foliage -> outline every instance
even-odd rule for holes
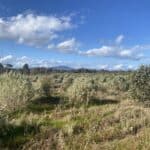
[[[77,104],[82,104],[82,103],[87,105],[91,99],[95,96],[97,88],[96,84],[95,84],[94,80],[82,77],[77,78],[75,79],[73,84],[71,85],[73,86],[70,86],[67,92],[70,102],[76,105],[76,104],[79,105]]]
[[[30,74],[29,64],[28,66],[28,64],[24,64],[22,69],[24,74]]]
[[[138,100],[142,102],[149,101],[150,101],[150,66],[141,66],[138,70],[133,73],[131,81],[131,95],[133,98]]]
[[[26,76],[19,74],[11,72],[9,73],[7,73],[0,75],[0,108],[2,109],[6,109],[10,111],[24,106],[28,100],[29,101],[32,98],[34,94],[34,89],[33,91],[32,85],[28,78]]]
[[[65,91],[70,87],[73,82],[73,78],[68,76],[69,77],[65,77],[63,80],[62,87],[61,85],[61,90]]]
[[[45,77],[41,79],[40,82],[40,91],[39,91],[41,96],[48,97],[50,96],[51,82],[50,78],[46,77]]]
[[[37,74],[28,76],[21,74],[13,73],[1,74],[0,77],[0,143],[0,149],[35,149],[39,150],[44,149],[54,149],[58,150],[71,149],[87,150],[96,149],[94,150],[103,149],[121,150],[124,149],[130,150],[131,148],[134,150],[150,149],[150,111],[149,109],[138,104],[127,97],[131,88],[131,90],[134,98],[136,94],[140,94],[141,91],[145,93],[146,101],[148,100],[150,75],[148,67],[144,67],[141,72],[141,68],[132,74],[128,72],[116,73],[112,72],[106,73],[52,73],[48,75]],[[33,100],[26,105],[28,101],[32,98],[34,92],[36,95]],[[13,110],[6,114],[1,112],[9,111],[7,110]],[[66,95],[67,97],[66,101],[62,103]],[[16,110],[19,106],[20,110]]]
[[[124,77],[120,76],[115,76],[113,80],[113,87],[117,90],[121,91],[125,91],[129,90],[129,80],[127,81]]]

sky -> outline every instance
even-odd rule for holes
[[[150,0],[72,0],[20,0],[0,0],[0,63],[5,64],[9,63],[16,67],[22,67],[26,62],[32,67],[38,67],[67,66],[75,68],[82,68],[120,70],[136,69],[143,64],[147,65],[150,64]]]

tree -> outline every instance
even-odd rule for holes
[[[6,64],[6,68],[10,69],[14,67],[13,66],[12,64]]]
[[[133,73],[131,83],[131,95],[133,98],[138,100],[142,102],[148,102],[149,104],[150,100],[150,66],[141,66],[137,71]]]
[[[2,64],[0,62],[0,72],[1,74],[4,70],[4,68]]]
[[[23,73],[27,74],[31,74],[30,73],[29,65],[28,64],[24,64],[23,68],[21,69],[23,69]]]

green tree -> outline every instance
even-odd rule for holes
[[[1,74],[4,70],[4,68],[1,62],[0,65],[0,72]]]
[[[131,81],[131,94],[133,98],[143,102],[148,101],[146,102],[150,102],[150,66],[141,66],[138,70],[133,73]]]
[[[28,64],[24,64],[23,68],[21,69],[23,69],[23,73],[26,74],[30,74],[29,64],[28,66]]]

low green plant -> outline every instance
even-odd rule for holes
[[[68,98],[69,96],[70,103],[77,105],[84,104],[88,105],[89,101],[95,96],[97,88],[96,83],[95,84],[94,80],[82,77],[77,77],[79,78],[76,78],[74,82],[69,88],[67,92]]]
[[[146,102],[150,102],[150,66],[141,66],[138,70],[133,73],[131,80],[131,95],[133,98],[139,100],[137,101]]]
[[[128,91],[129,89],[129,83],[124,77],[120,76],[115,76],[113,80],[113,86],[116,90],[123,91]]]
[[[8,111],[15,110],[21,107],[25,106],[25,105],[34,95],[34,91],[31,83],[29,79],[25,76],[17,73],[11,72],[9,73],[7,73],[0,75],[0,110],[3,111]]]
[[[39,91],[41,96],[48,97],[50,96],[51,82],[50,78],[46,77],[45,77],[41,79],[40,84],[40,91]]]

